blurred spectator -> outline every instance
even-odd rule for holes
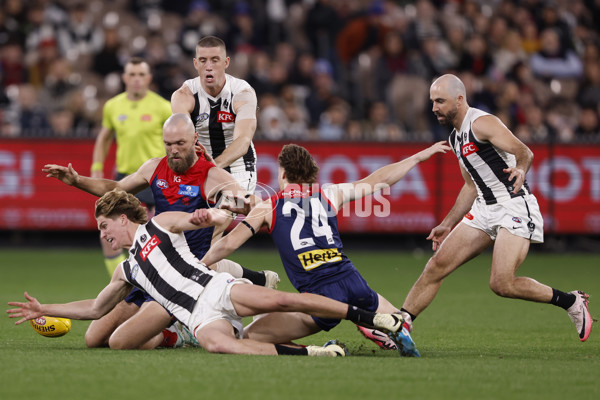
[[[531,20],[527,20],[520,26],[521,40],[521,44],[525,52],[530,55],[539,52],[541,48],[541,43],[539,38],[537,25]]]
[[[366,14],[353,19],[344,26],[337,36],[336,41],[336,47],[339,58],[344,65],[347,65],[362,52],[370,49],[375,46],[380,46],[382,47],[386,36],[390,29],[383,24],[382,17],[384,12],[383,5],[378,1],[374,1],[367,10]]]
[[[584,74],[584,78],[580,84],[577,99],[580,104],[584,106],[591,106],[600,104],[600,63],[593,61],[585,63]]]
[[[59,105],[64,106],[69,93],[77,87],[78,83],[76,75],[72,74],[71,64],[64,58],[60,58],[52,62],[47,76],[46,77],[40,96],[43,103],[51,104],[55,107]]]
[[[596,141],[600,135],[600,131],[599,118],[598,113],[595,107],[584,107],[581,111],[579,119],[579,124],[575,130],[575,134],[577,138],[585,142]]]
[[[53,136],[59,138],[65,138],[74,136],[74,117],[72,111],[64,107],[60,107],[51,112],[49,120],[50,120],[51,131]]]
[[[516,136],[525,143],[535,142],[540,143],[548,142],[552,140],[556,137],[556,131],[544,121],[544,113],[541,108],[533,105],[525,109],[526,120],[526,124],[520,124],[514,131]]]
[[[313,73],[315,65],[315,55],[305,52],[298,56],[293,69],[290,76],[290,83],[297,85],[301,85],[307,87],[307,88],[311,86],[313,78]]]
[[[438,22],[436,10],[431,1],[427,0],[420,0],[416,2],[416,14],[409,26],[406,35],[406,44],[409,49],[419,49],[423,42],[429,38],[437,38],[442,37],[442,31]]]
[[[310,93],[306,98],[305,102],[310,118],[311,124],[315,125],[320,121],[321,113],[331,105],[337,94],[337,88],[332,76],[332,66],[325,60],[321,59],[316,62],[313,71],[314,75]]]
[[[492,59],[490,54],[488,51],[487,43],[484,37],[480,35],[474,35],[469,40],[466,49],[467,50],[462,56],[457,67],[459,71],[470,71],[475,75],[480,77],[483,76],[487,76],[492,65]]]
[[[57,36],[60,50],[62,54],[72,61],[81,62],[81,57],[93,55],[102,49],[104,42],[104,34],[101,28],[96,25],[90,12],[89,13],[87,3],[81,2],[76,2],[71,8],[69,12],[69,18],[67,24],[59,28]]]
[[[29,80],[36,88],[40,88],[43,86],[49,72],[51,66],[60,56],[57,43],[54,38],[45,38],[39,45],[35,60],[31,60],[29,67]]]
[[[552,29],[546,29],[541,34],[541,50],[537,53],[533,54],[530,61],[532,71],[536,76],[544,78],[579,78],[582,74],[583,69],[581,61],[573,51],[562,47],[558,33]]]
[[[342,21],[337,12],[332,6],[333,0],[316,0],[308,11],[306,17],[304,30],[308,37],[311,48],[311,52],[315,58],[327,59],[331,64],[336,62],[335,49],[336,36],[343,25]]]
[[[373,72],[375,88],[374,92],[376,100],[383,100],[387,98],[388,90],[390,83],[396,75],[409,73],[409,62],[403,40],[400,34],[396,32],[390,32],[385,38],[381,55],[376,59]]]
[[[435,36],[424,37],[421,46],[421,53],[415,53],[413,57],[411,57],[411,70],[416,71],[418,75],[430,83],[435,77],[441,76],[446,71],[454,67],[452,54],[448,46],[439,38]]]
[[[19,29],[19,24],[14,20],[10,18],[7,18],[5,11],[0,7],[0,46],[3,46],[10,41],[14,41],[20,45],[23,45],[24,39],[22,33]]]
[[[265,49],[266,41],[264,34],[256,22],[251,13],[251,8],[245,1],[240,1],[235,4],[233,12],[233,18],[229,21],[231,25],[225,41],[233,52],[251,52]]]
[[[18,85],[26,82],[28,78],[27,70],[24,61],[23,51],[19,43],[15,41],[10,41],[0,47],[0,86],[4,88],[10,85]]]
[[[338,99],[323,112],[320,117],[318,127],[318,137],[320,140],[333,141],[339,141],[343,139],[345,135],[347,121],[348,123],[349,105]]]
[[[119,77],[121,62],[135,55],[144,55],[153,68],[157,90],[166,97],[194,72],[190,61],[199,37],[216,34],[229,42],[228,55],[232,57],[231,72],[251,82],[260,97],[269,94],[278,108],[271,121],[287,121],[286,129],[269,135],[297,140],[318,139],[321,132],[326,136],[361,141],[373,117],[370,108],[387,108],[387,119],[404,133],[401,140],[429,140],[446,138],[448,133],[437,124],[428,108],[428,83],[442,74],[459,70],[472,105],[498,114],[528,140],[543,141],[543,130],[555,130],[557,141],[579,140],[576,131],[583,108],[600,105],[600,33],[600,7],[595,0],[460,1],[422,0],[415,1],[369,0],[346,1],[334,0],[184,0],[173,2],[161,0],[120,0],[115,2],[31,0],[3,0],[0,14],[0,98],[3,136],[20,133],[17,87],[29,83],[40,89],[38,111],[49,116],[55,107],[69,109],[73,115],[73,128],[60,131],[71,136],[92,136],[98,129],[98,111],[108,95],[122,90]]]
[[[46,113],[39,101],[39,96],[38,92],[34,86],[27,84],[19,86],[17,112],[19,117],[20,132],[20,136],[25,137],[42,137],[51,136],[51,132]]]
[[[368,118],[363,126],[363,139],[366,140],[380,141],[384,142],[389,141],[399,141],[405,138],[405,133],[399,127],[399,126],[391,121],[387,105],[383,102],[374,102],[369,109]]]
[[[104,29],[104,42],[103,46],[94,56],[92,64],[92,70],[96,73],[103,76],[107,75],[113,72],[120,72],[123,68],[120,53],[122,50],[122,45],[116,27],[108,27]]]
[[[227,30],[227,23],[217,15],[210,12],[211,8],[208,0],[193,0],[189,6],[189,10],[186,15],[184,23],[179,34],[179,44],[187,56],[195,57],[195,51],[197,42],[204,36],[212,36],[223,37]]]
[[[294,103],[287,103],[282,107],[287,121],[287,127],[285,133],[285,138],[292,140],[304,140],[308,138],[307,135],[308,125],[309,119],[305,109],[299,105]]]
[[[284,112],[278,104],[275,96],[270,94],[262,97],[261,100],[260,112],[258,116],[258,127],[261,133],[261,138],[269,140],[281,140],[285,137],[287,129],[287,119]]]
[[[512,29],[507,31],[504,37],[500,48],[495,51],[493,55],[494,65],[496,69],[503,77],[507,75],[518,62],[527,62],[527,56],[521,44],[521,38],[518,31]]]

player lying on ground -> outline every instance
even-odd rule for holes
[[[354,322],[386,331],[393,337],[402,327],[403,320],[399,316],[369,312],[319,295],[286,293],[251,284],[248,280],[210,270],[191,253],[184,236],[183,231],[207,227],[219,210],[198,209],[194,213],[174,212],[165,212],[147,222],[146,212],[136,197],[123,191],[113,190],[100,198],[96,204],[95,215],[102,238],[111,244],[112,248],[129,248],[129,257],[118,266],[110,282],[96,298],[63,304],[40,304],[36,299],[25,292],[26,302],[8,302],[17,308],[6,310],[11,318],[20,318],[16,324],[45,315],[77,319],[97,319],[106,314],[126,296],[134,285],[147,292],[193,332],[200,345],[210,352],[275,355],[279,354],[325,356],[344,355],[344,349],[336,344],[324,348],[313,346],[298,348],[246,339],[236,340],[242,336],[243,328],[240,318],[270,312],[305,312],[320,318],[348,319]]]
[[[198,137],[192,121],[187,114],[173,114],[163,125],[163,139],[166,153],[166,157],[150,159],[135,172],[118,181],[80,176],[70,164],[66,167],[53,164],[45,165],[43,171],[64,183],[99,197],[116,188],[135,194],[141,189],[149,187],[156,202],[156,215],[168,211],[180,211],[191,212],[199,208],[208,208],[210,202],[215,202],[224,190],[246,195],[247,191],[243,189],[232,175],[215,165],[201,153],[197,153],[194,145]],[[109,346],[114,349],[150,349],[158,346],[167,347],[177,346],[182,338],[189,336],[185,330],[173,330],[178,325],[171,325],[172,317],[148,295],[135,288],[125,300],[104,317],[91,323],[86,333],[85,342],[88,347],[100,347]],[[255,284],[274,287],[279,280],[277,274],[271,271],[256,272],[246,269],[229,259],[210,268],[250,280]],[[209,248],[213,235],[213,227],[184,232],[191,252],[200,259]],[[127,257],[123,255],[122,260],[114,264],[114,268]]]
[[[450,149],[443,141],[438,143],[402,161],[384,166],[359,181],[320,188],[316,181],[319,168],[307,150],[303,147],[291,144],[283,147],[278,158],[279,163],[278,178],[280,192],[257,205],[235,229],[211,247],[202,260],[206,264],[217,262],[230,254],[264,226],[268,228],[277,247],[288,277],[298,292],[315,293],[369,310],[388,313],[400,313],[399,309],[371,288],[342,250],[343,246],[338,230],[337,214],[344,204],[376,193],[398,182],[416,165],[437,153],[444,153]],[[299,313],[274,313],[259,319],[246,328],[245,336],[258,340],[275,343],[285,343],[324,330],[329,330],[339,324],[339,319],[326,319]],[[420,356],[408,331],[400,332],[404,340],[388,343],[384,334],[370,330],[362,330],[363,334],[384,349],[399,344],[398,351],[404,356]]]

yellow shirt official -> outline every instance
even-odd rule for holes
[[[148,91],[145,97],[137,101],[128,100],[126,93],[122,93],[108,100],[103,109],[102,126],[115,133],[117,145],[116,158],[117,172],[128,175],[135,172],[147,159],[166,156],[162,135],[163,124],[171,115],[171,103],[152,91]]]

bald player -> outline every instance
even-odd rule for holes
[[[191,212],[200,208],[209,208],[209,202],[215,201],[221,191],[226,190],[239,197],[244,197],[247,193],[229,173],[196,153],[194,146],[197,138],[193,123],[188,114],[174,114],[166,120],[163,129],[163,140],[167,157],[149,159],[138,170],[119,181],[81,176],[74,170],[70,164],[66,167],[52,164],[45,165],[43,171],[66,184],[70,185],[99,197],[116,188],[133,194],[150,186],[156,205],[156,215],[168,211],[180,211]],[[99,347],[108,345],[112,348],[121,349],[153,348],[159,346],[172,347],[168,340],[173,336],[164,330],[171,324],[171,317],[163,308],[144,292],[134,289],[130,295],[109,313],[98,320],[92,322],[86,334],[86,344],[90,347]],[[185,233],[186,239],[193,254],[199,258],[203,257],[210,246],[212,235],[212,228],[189,231]],[[235,270],[241,272],[236,277],[244,277],[246,269],[231,261],[213,266],[221,272]],[[267,284],[264,273],[255,273],[263,276],[262,282],[252,282],[259,285],[275,286]]]
[[[411,322],[431,303],[441,286],[443,279],[463,264],[482,253],[487,247],[494,246],[489,287],[499,296],[552,304],[565,309],[576,327],[581,342],[589,337],[592,321],[588,307],[588,295],[581,291],[563,292],[526,277],[514,275],[526,257],[531,243],[543,243],[543,221],[536,198],[529,189],[525,176],[533,161],[533,153],[496,117],[476,108],[469,107],[463,82],[454,75],[446,74],[434,81],[430,89],[430,99],[433,104],[432,110],[439,123],[453,128],[448,141],[457,156],[461,172],[465,182],[452,208],[440,224],[433,228],[427,239],[432,240],[432,247],[435,252],[426,265],[423,272],[408,294],[402,308],[404,319]]]

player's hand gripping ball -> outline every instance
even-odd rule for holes
[[[71,327],[71,320],[66,318],[62,318],[43,316],[30,321],[31,326],[41,335],[47,337],[58,337],[62,336],[66,334],[70,331]]]

